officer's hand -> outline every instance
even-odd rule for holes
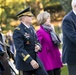
[[[33,59],[30,63],[34,69],[35,69],[39,68],[39,64],[34,60]]]
[[[36,44],[35,47],[35,52],[38,52],[40,50],[40,46]]]

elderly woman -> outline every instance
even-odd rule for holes
[[[43,63],[45,68],[47,71],[49,75],[60,75],[60,68],[62,67],[62,63],[60,58],[60,54],[59,51],[58,46],[60,42],[59,38],[57,36],[53,30],[53,29],[50,23],[50,14],[49,13],[45,11],[46,12],[43,12],[39,14],[38,13],[37,20],[40,26],[40,28],[37,32],[37,35],[38,39],[40,42],[42,46],[42,48],[41,52],[38,52],[38,56],[39,56]]]

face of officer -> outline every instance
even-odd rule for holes
[[[23,22],[28,25],[30,25],[32,22],[33,17],[31,16],[23,16],[22,18],[22,22]]]

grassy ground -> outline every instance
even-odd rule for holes
[[[61,70],[61,75],[70,75],[68,73],[67,66],[65,64]]]
[[[65,64],[61,70],[61,75],[70,75],[68,73],[67,66]]]

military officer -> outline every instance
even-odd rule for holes
[[[16,68],[19,70],[20,74],[21,75],[34,75],[32,74],[37,75],[48,75],[43,66],[43,65],[37,55],[37,53],[41,48],[41,46],[37,39],[34,28],[33,27],[31,24],[32,23],[33,15],[31,12],[31,11],[30,7],[27,7],[27,8],[21,11],[17,14],[17,16],[21,22],[19,26],[15,28],[13,35],[14,42],[16,50]]]

